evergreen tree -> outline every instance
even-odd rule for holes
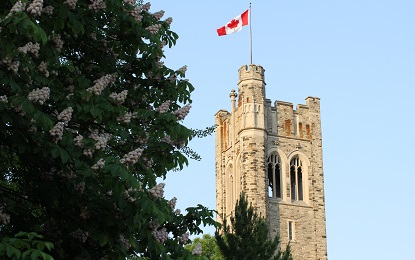
[[[185,77],[186,67],[172,69],[164,65],[164,49],[174,45],[179,36],[169,29],[173,18],[162,19],[164,11],[151,12],[151,4],[133,0],[2,0],[0,4],[0,236],[0,258],[12,259],[30,254],[32,258],[43,255],[43,250],[57,259],[124,259],[132,255],[152,259],[177,259],[190,255],[183,247],[189,235],[200,233],[199,223],[214,224],[213,211],[199,205],[182,212],[175,209],[176,199],[163,198],[164,183],[157,183],[158,178],[165,178],[169,171],[183,168],[188,162],[188,157],[198,157],[187,145],[190,139],[206,133],[189,129],[182,123],[190,109],[192,85]]]
[[[289,247],[288,245],[286,251],[282,253],[277,249],[279,245],[279,238],[269,239],[269,229],[268,225],[263,217],[258,215],[255,209],[250,204],[248,207],[248,201],[245,194],[241,193],[240,197],[235,206],[234,215],[229,218],[231,223],[229,226],[224,216],[222,230],[217,230],[215,234],[219,248],[226,260],[262,260],[271,259],[292,260]]]
[[[185,245],[185,248],[190,252],[192,252],[198,244],[200,244],[202,249],[201,259],[220,260],[224,259],[220,251],[215,237],[209,234],[205,234],[201,237],[202,238],[198,237],[192,240],[192,243]]]

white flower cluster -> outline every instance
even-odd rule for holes
[[[75,185],[74,184],[74,188],[79,194],[83,194],[83,193],[85,189],[85,182],[81,182],[79,183]]]
[[[83,137],[82,135],[78,135],[74,138],[75,144],[75,145],[79,147],[83,147],[83,142],[82,144]]]
[[[152,34],[156,34],[159,30],[161,28],[161,24],[154,24],[152,25],[151,25],[146,28],[145,29]]]
[[[14,74],[18,71],[20,63],[19,61],[12,61],[12,59],[11,58],[7,56],[1,60],[0,64],[6,65],[8,70],[13,72]]]
[[[69,9],[74,10],[76,6],[76,4],[78,0],[65,0],[64,2],[68,7]]]
[[[148,168],[151,168],[154,162],[153,159],[148,159],[144,157],[143,160]]]
[[[1,64],[8,65],[10,65],[12,61],[12,60],[13,59],[8,56],[4,57],[1,61]]]
[[[163,228],[159,230],[153,230],[152,233],[155,238],[158,242],[163,243],[168,239],[168,234],[166,230],[166,228]]]
[[[142,144],[147,144],[148,140],[148,136],[144,137],[138,137],[136,140],[137,143]],[[1,100],[1,96],[0,98]]]
[[[191,106],[192,105],[188,104],[179,109],[174,112],[175,115],[177,116],[178,120],[183,120],[189,113]]]
[[[50,5],[48,7],[47,5],[44,9],[43,7],[42,13],[46,14],[47,15],[52,15],[53,13],[54,7]]]
[[[101,158],[96,162],[98,163],[96,163],[91,167],[93,170],[97,170],[103,168],[105,165],[105,160],[104,162],[103,158]]]
[[[133,10],[128,10],[127,13],[129,13],[137,22],[141,22],[141,21],[143,17],[144,16],[140,15],[141,11],[142,11],[140,7],[139,6],[135,6]]]
[[[59,140],[61,140],[62,139],[64,127],[62,122],[57,122],[54,127],[49,131],[50,134],[53,138],[56,144]]]
[[[108,74],[106,75],[95,81],[94,80],[95,85],[94,86],[87,89],[87,91],[94,93],[96,95],[100,95],[103,90],[108,86],[113,83],[116,79],[116,74]]]
[[[106,8],[106,4],[105,4],[104,0],[91,0],[92,3],[89,5],[89,9],[92,10],[97,11],[101,9],[105,9]]]
[[[57,116],[57,119],[65,123],[68,123],[71,119],[73,111],[72,107],[69,107],[65,109]]]
[[[142,9],[147,12],[150,10],[151,4],[152,3],[148,2],[142,6]]]
[[[108,142],[112,137],[112,135],[108,133],[103,133],[105,134],[101,134],[94,138],[93,139],[98,142],[95,143],[95,149],[99,150],[105,148]]]
[[[185,65],[178,70],[178,71],[182,73],[185,73],[187,70],[187,66]]]
[[[180,209],[176,209],[174,213],[177,215],[180,215],[181,214],[181,210]]]
[[[123,0],[123,4],[124,2],[125,4],[133,6],[134,5],[136,1],[134,0]]]
[[[169,202],[170,208],[171,206],[172,211],[174,211],[176,206],[177,200],[176,196],[175,198],[174,196]]]
[[[160,113],[164,113],[167,112],[171,103],[171,102],[172,101],[168,100],[166,101],[159,106],[156,110]]]
[[[117,119],[117,121],[123,123],[130,123],[131,120],[133,116],[134,115],[130,112],[125,112],[127,113],[122,116],[118,116]]]
[[[7,225],[10,221],[10,215],[6,214],[7,213],[2,212],[2,208],[0,206],[0,223],[4,224],[2,225]]]
[[[153,14],[153,15],[158,22],[162,17],[163,17],[165,12],[164,10],[161,10],[157,12]]]
[[[122,92],[118,93],[115,92],[111,93],[110,97],[114,99],[117,104],[119,105],[123,103],[127,97],[128,93],[128,90],[123,90]]]
[[[164,39],[163,41],[162,39],[160,48],[163,49],[167,44],[167,43]]]
[[[192,251],[193,256],[194,255],[199,255],[199,257],[202,253],[202,247],[201,243],[198,243]]]
[[[121,241],[124,245],[127,251],[128,250],[130,250],[128,249],[132,246],[131,245],[127,239],[125,239],[123,235],[120,235],[120,239]]]
[[[23,46],[18,48],[18,51],[23,52],[21,53],[27,54],[27,52],[32,53],[34,57],[38,57],[38,52],[40,48],[39,42],[34,44],[32,42],[28,42],[27,44]]]
[[[8,103],[8,100],[6,95],[2,95],[4,96],[0,96],[0,102],[4,103]]]
[[[171,24],[173,20],[173,19],[174,18],[170,17],[166,19],[165,22],[166,23],[169,25],[171,25]]]
[[[133,193],[137,191],[137,189],[130,187],[129,189],[124,191],[125,198],[130,202],[133,202],[137,199],[129,194],[132,193]]]
[[[83,152],[84,155],[91,158],[93,157],[93,150],[89,149],[85,149]]]
[[[45,77],[49,77],[49,71],[48,71],[46,62],[42,61],[39,65],[38,68],[39,72],[43,73],[43,74]]]
[[[175,142],[171,140],[170,136],[167,135],[165,136],[161,139],[161,141],[176,147],[181,148],[184,144],[185,142],[184,141],[180,141],[178,140]]]
[[[158,68],[163,68],[164,64],[165,63],[160,61],[158,62],[157,63]]]
[[[52,42],[53,42],[57,51],[57,52],[61,52],[61,51],[63,47],[64,42],[61,38],[61,35],[58,34],[56,35],[52,38]]]
[[[17,73],[20,63],[19,61],[15,61],[13,62],[9,65],[8,70],[10,70],[15,74]]]
[[[24,11],[26,7],[26,3],[21,1],[22,0],[20,0],[16,2],[8,14],[5,18],[6,19],[13,15],[15,13]]]
[[[127,154],[125,154],[123,158],[120,161],[120,163],[125,164],[125,163],[129,163],[129,164],[133,165],[137,162],[143,151],[143,149],[139,148],[136,149],[132,151]]]
[[[40,16],[42,11],[43,1],[44,0],[34,0],[29,6],[26,11],[33,15],[38,16]]]
[[[76,178],[78,176],[72,171],[62,171],[58,172],[58,174],[59,175],[64,178],[69,180],[72,179]]]
[[[48,87],[44,87],[41,89],[37,88],[31,91],[28,95],[28,99],[33,102],[37,102],[42,105],[45,101],[49,99],[50,90]]]
[[[180,243],[185,244],[183,245],[187,244],[187,243],[189,239],[189,232],[184,233],[182,236],[181,236],[178,238]]]
[[[156,220],[151,221],[149,223],[149,227],[153,230],[157,230],[160,226],[159,222]]]
[[[150,195],[157,199],[159,199],[163,198],[164,194],[164,191],[165,183],[160,183],[158,184],[149,190],[147,191],[151,194]]]
[[[83,219],[85,220],[89,218],[90,216],[90,215],[89,211],[87,207],[84,207],[81,212],[79,216]]]
[[[83,243],[85,243],[88,237],[88,232],[84,232],[80,229],[78,229],[76,230],[72,232],[71,231],[71,236]]]

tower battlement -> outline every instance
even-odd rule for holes
[[[276,113],[271,113],[266,117],[268,120],[268,132],[280,135],[278,136],[294,137],[311,140],[315,126],[315,122],[319,122],[320,104],[320,98],[316,97],[309,97],[306,98],[306,104],[297,104],[295,111],[292,103],[283,101],[275,101],[272,111],[276,111]]]
[[[239,78],[239,82],[238,84],[245,80],[253,80],[251,79],[263,81],[265,82],[264,73],[265,71],[263,67],[259,65],[249,64],[251,65],[245,65],[241,67],[238,71]]]

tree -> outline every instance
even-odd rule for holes
[[[190,252],[192,252],[198,244],[200,244],[202,249],[202,252],[201,257],[205,257],[205,259],[216,260],[220,260],[224,259],[224,258],[221,253],[217,244],[216,239],[215,237],[209,234],[204,234],[201,238],[199,237],[193,239],[191,244],[188,244],[184,247]]]
[[[219,248],[225,258],[230,260],[253,259],[271,259],[292,260],[289,245],[287,247],[286,251],[282,253],[277,249],[279,245],[279,238],[269,239],[269,229],[265,219],[257,214],[254,208],[250,204],[248,207],[248,200],[245,194],[241,193],[240,197],[235,206],[234,215],[230,217],[231,226],[227,224],[226,218],[223,218],[223,225],[221,230],[217,230],[215,234]]]
[[[191,100],[190,95],[194,88],[185,78],[186,66],[176,70],[164,66],[163,48],[173,46],[178,38],[177,34],[170,30],[171,17],[161,21],[164,11],[150,13],[150,4],[126,0],[11,0],[0,3],[0,237],[7,238],[0,243],[8,248],[7,257],[17,257],[19,248],[12,243],[16,234],[32,234],[42,245],[48,245],[48,254],[60,259],[98,259],[102,257],[116,259],[134,256],[161,259],[186,257],[190,254],[183,247],[189,235],[201,233],[200,224],[215,224],[212,211],[200,205],[189,209],[183,214],[175,208],[176,198],[169,200],[163,197],[163,183],[157,183],[157,178],[164,178],[170,170],[181,169],[188,164],[188,157],[198,157],[187,145],[191,139],[207,132],[188,129],[182,123],[189,111]]]

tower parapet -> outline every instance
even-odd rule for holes
[[[240,81],[255,79],[255,80],[264,81],[265,83],[264,73],[265,71],[263,67],[259,65],[249,64],[251,65],[245,65],[241,67],[238,71],[239,78],[239,82],[238,84],[242,82]]]

